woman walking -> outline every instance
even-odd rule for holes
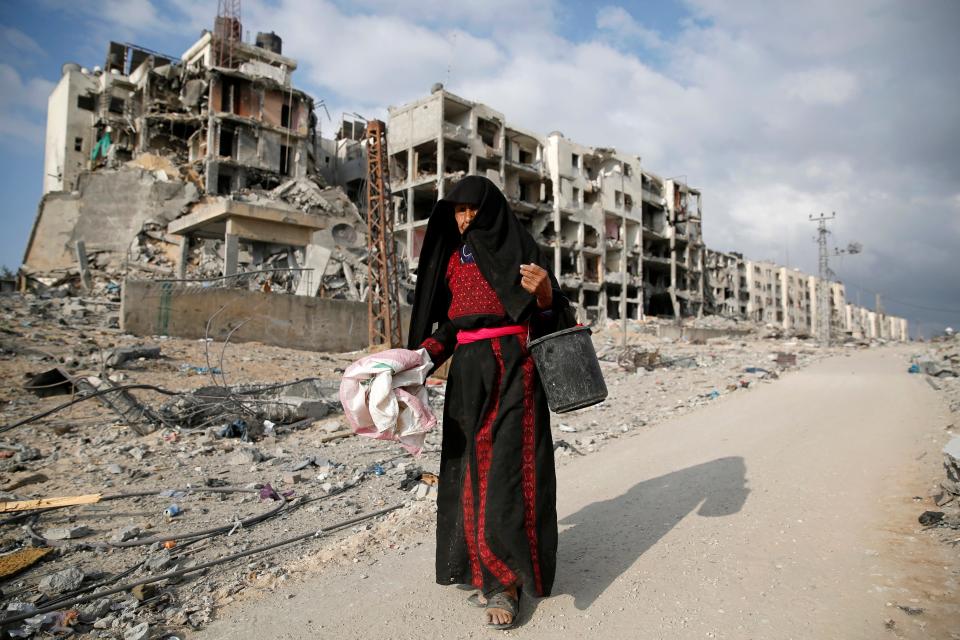
[[[485,177],[467,176],[460,180],[432,211],[420,256],[408,348],[427,348],[436,367],[452,356],[445,397],[438,505],[436,575],[439,584],[469,585],[482,593],[485,601],[474,595],[469,600],[486,608],[487,625],[501,630],[516,625],[521,588],[538,597],[549,596],[555,575],[557,541],[556,484],[549,414],[544,393],[526,345],[529,339],[575,325],[573,314],[535,241],[515,217],[497,186]]]

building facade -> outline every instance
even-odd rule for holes
[[[304,177],[315,158],[313,98],[292,86],[291,76],[298,63],[282,54],[282,40],[273,33],[258,33],[255,45],[235,39],[224,45],[224,33],[206,32],[179,58],[127,44],[110,42],[104,66],[88,70],[71,63],[64,65],[61,79],[49,98],[46,136],[44,192],[74,190],[80,173],[104,166],[114,167],[145,153],[177,158],[177,165],[189,165],[189,177],[209,195],[230,193],[251,186],[270,189],[291,178]],[[218,29],[240,29],[240,25],[218,24]]]
[[[510,125],[503,114],[486,105],[472,102],[436,86],[429,96],[389,111],[388,136],[391,184],[396,206],[395,228],[400,249],[408,264],[415,270],[430,213],[437,200],[463,175],[485,175],[501,187],[514,211],[553,262],[554,272],[582,322],[624,318],[639,319],[647,315],[691,316],[704,313],[704,248],[701,231],[702,208],[700,191],[676,180],[666,180],[642,168],[641,157],[576,143],[557,131],[544,135]]]

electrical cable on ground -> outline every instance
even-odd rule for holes
[[[402,507],[403,502],[383,509],[342,521],[326,528],[322,528],[301,534],[272,543],[182,569],[128,583],[97,593],[79,597],[54,605],[39,608],[30,612],[7,617],[0,618],[0,625],[5,625],[62,609],[85,603],[128,590],[137,586],[176,578],[258,553],[263,553],[284,546],[312,538],[317,538],[365,520],[389,513]]]

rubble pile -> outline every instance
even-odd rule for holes
[[[960,530],[960,436],[955,435],[960,415],[960,337],[951,332],[944,336],[933,339],[927,351],[913,355],[907,373],[920,375],[944,400],[949,412],[947,433],[950,438],[943,448],[943,474],[935,480],[931,495],[935,510],[926,510],[919,517],[919,523],[925,528],[934,529],[945,543],[956,545],[959,540],[955,531]]]
[[[375,563],[379,552],[403,552],[432,524],[441,435],[439,428],[428,435],[423,455],[415,459],[394,444],[354,437],[342,418],[336,396],[341,372],[361,354],[304,352],[250,343],[230,347],[210,341],[124,335],[106,321],[110,308],[91,304],[80,323],[61,316],[61,297],[8,295],[0,320],[3,365],[0,380],[0,500],[8,502],[94,496],[96,500],[42,511],[31,510],[3,513],[1,553],[23,559],[17,571],[4,575],[5,617],[23,616],[7,626],[26,637],[66,627],[99,638],[163,633],[204,626],[224,605],[296,579],[298,574],[332,563]],[[601,329],[593,335],[611,396],[602,404],[553,418],[557,463],[592,452],[631,432],[776,380],[780,376],[837,350],[824,350],[796,341],[764,341],[753,338],[713,338],[705,346],[628,331],[629,354],[645,354],[634,368],[621,366],[620,331]],[[80,399],[91,390],[65,384],[67,394],[39,396],[41,384],[23,386],[53,368],[75,381],[99,380],[110,403]],[[349,524],[320,539],[312,538],[206,567],[210,564],[397,505],[405,505],[388,515]],[[157,419],[145,429],[135,430],[141,415],[119,404],[117,387]],[[445,382],[431,379],[428,389],[434,411],[440,416]],[[67,408],[34,418],[72,401]]]

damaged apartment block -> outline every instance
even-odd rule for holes
[[[460,98],[436,84],[430,96],[398,108],[391,108],[388,132],[391,183],[396,205],[396,227],[402,252],[411,266],[416,267],[428,218],[435,203],[461,175],[485,175],[502,188],[513,210],[552,259],[555,273],[582,321],[625,318],[640,319],[645,315],[696,316],[703,312],[703,245],[700,232],[700,192],[674,180],[664,180],[642,169],[640,157],[622,154],[613,149],[587,147],[574,143],[557,131],[545,136],[508,125],[503,114],[487,106]]]
[[[545,136],[510,125],[503,114],[488,106],[454,95],[437,83],[428,96],[407,105],[390,108],[388,130],[391,182],[395,205],[397,243],[408,264],[415,270],[429,216],[435,203],[464,174],[485,175],[501,187],[515,213],[551,259],[562,289],[576,308],[580,322],[667,317],[676,319],[714,315],[766,323],[798,335],[817,335],[816,293],[820,286],[830,286],[831,321],[835,335],[907,340],[906,321],[847,305],[842,282],[819,283],[819,279],[773,263],[745,261],[740,254],[709,251],[702,240],[702,193],[679,177],[664,178],[642,166],[640,157],[620,153],[614,149],[579,145],[556,131]],[[335,148],[325,149],[330,179],[344,185],[343,176],[356,175],[362,147],[345,133]]]
[[[317,162],[324,146],[317,131],[313,98],[291,84],[297,61],[283,55],[281,38],[272,32],[257,34],[255,43],[242,42],[239,20],[223,16],[178,58],[129,44],[110,42],[104,66],[88,70],[69,62],[48,101],[44,191],[21,270],[22,286],[49,286],[69,280],[78,267],[113,276],[145,274],[191,280],[223,278],[220,285],[361,300],[365,276],[363,255],[365,222],[350,197],[337,187],[327,187]],[[77,246],[84,246],[84,265],[77,265]]]
[[[44,192],[75,190],[80,173],[105,166],[113,169],[145,152],[173,158],[176,164],[188,168],[189,177],[208,194],[226,194],[248,187],[273,188],[290,178],[306,177],[314,135],[313,98],[291,86],[291,75],[297,66],[296,61],[281,54],[281,39],[273,33],[257,34],[257,47],[240,41],[232,42],[230,56],[225,54],[216,34],[207,32],[179,58],[120,43],[110,42],[104,67],[90,72],[73,63],[64,64],[62,77],[49,102]],[[230,23],[218,23],[218,28],[231,29]]]

